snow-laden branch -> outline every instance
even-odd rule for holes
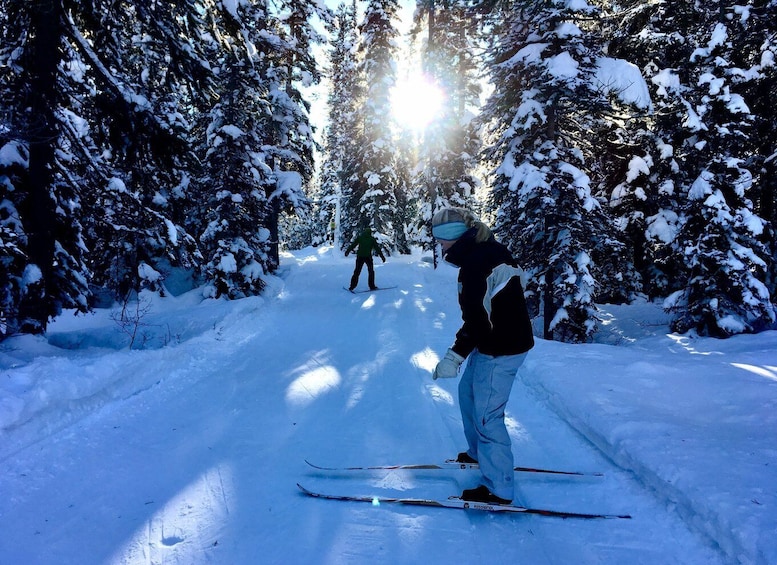
[[[123,84],[105,67],[92,47],[86,39],[80,32],[71,16],[68,16],[68,29],[70,37],[80,49],[82,53],[96,71],[97,77],[112,91],[127,104],[127,108],[134,108],[156,126],[159,130],[166,131],[170,129],[154,115],[152,105],[145,96],[133,92],[131,88]]]

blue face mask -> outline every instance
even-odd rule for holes
[[[449,222],[433,226],[432,230],[432,234],[435,239],[451,241],[458,239],[468,230],[464,222]]]

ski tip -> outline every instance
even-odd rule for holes
[[[311,491],[302,485],[301,485],[298,481],[297,486],[301,492],[309,496],[315,496],[315,493]]]
[[[322,470],[337,470],[332,468],[317,465],[311,462],[307,459],[304,459],[305,463],[311,467],[315,469]]]

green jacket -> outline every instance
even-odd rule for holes
[[[353,251],[358,246],[356,253],[358,257],[368,257],[372,255],[374,251],[385,262],[385,257],[379,245],[369,229],[366,229],[361,232],[346,250],[346,255]]]

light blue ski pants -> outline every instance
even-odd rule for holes
[[[504,421],[505,409],[517,371],[525,360],[527,353],[495,357],[482,354],[477,349],[471,353],[459,384],[459,402],[469,455],[478,461],[484,484],[490,492],[501,498],[510,500],[514,499],[513,470],[514,465],[510,437]]]

